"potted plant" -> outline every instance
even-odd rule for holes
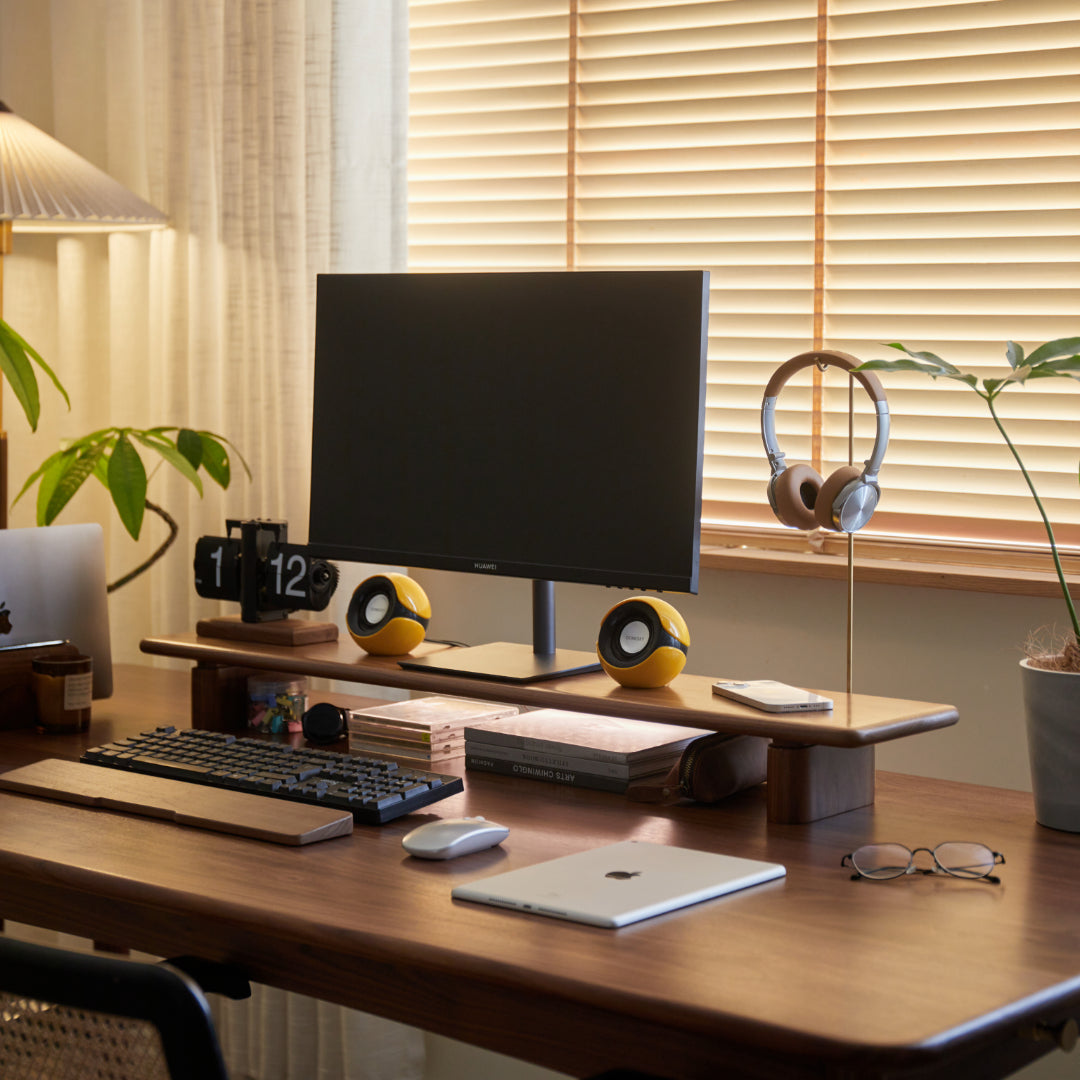
[[[979,380],[976,375],[961,370],[932,353],[912,350],[897,342],[888,346],[904,354],[902,358],[872,360],[860,365],[860,370],[919,371],[933,378],[945,378],[968,384],[986,403],[992,419],[1015,460],[1034,499],[1044,527],[1072,630],[1058,646],[1033,638],[1029,644],[1029,654],[1021,663],[1029,752],[1037,820],[1047,826],[1080,833],[1080,623],[1065,575],[1051,523],[1030,475],[996,411],[995,402],[1005,389],[1036,378],[1060,377],[1080,379],[1080,337],[1048,341],[1026,356],[1023,347],[1008,341],[1006,355],[1011,371],[1001,378]]]
[[[191,482],[201,496],[203,492],[200,469],[225,490],[232,477],[227,438],[208,431],[163,426],[146,429],[110,426],[71,441],[50,456],[31,474],[14,500],[13,505],[39,480],[36,517],[38,526],[51,524],[87,478],[94,475],[106,488],[125,528],[134,540],[139,538],[146,509],[163,518],[170,531],[164,542],[143,562],[108,587],[110,592],[131,581],[161,558],[176,539],[179,527],[166,510],[146,497],[148,477],[138,447],[152,450]],[[41,367],[70,406],[69,396],[53,371],[21,336],[0,318],[0,371],[9,381],[34,432],[41,412],[38,387],[31,359]],[[250,480],[251,473],[243,457],[237,454]]]

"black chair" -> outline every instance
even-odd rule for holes
[[[28,1080],[42,1076],[62,1080],[228,1080],[206,998],[194,980],[174,966],[78,952],[0,937],[0,1075],[6,1080]]]

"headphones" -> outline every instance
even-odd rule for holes
[[[860,361],[845,353],[830,351],[815,351],[801,354],[784,363],[771,377],[764,393],[761,421],[762,438],[771,469],[767,492],[770,506],[781,524],[800,529],[822,528],[852,534],[868,524],[880,498],[880,489],[877,478],[887,447],[890,421],[888,405],[882,385],[873,373],[855,370]],[[787,465],[778,444],[775,428],[775,406],[780,390],[794,373],[815,365],[840,367],[851,373],[864,387],[874,402],[876,414],[876,434],[872,452],[862,470],[852,464],[841,467],[824,480],[813,468],[804,464]]]

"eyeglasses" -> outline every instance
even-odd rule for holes
[[[910,874],[932,874],[941,873],[962,878],[979,879],[998,884],[1001,879],[991,872],[996,865],[1005,863],[1004,856],[982,844],[967,842],[945,842],[932,849],[925,847],[911,849],[897,843],[875,843],[864,845],[842,858],[841,865],[856,870],[851,879],[856,880],[861,877],[873,880],[886,880]],[[916,852],[926,852],[933,858],[933,866],[925,868],[914,865]]]

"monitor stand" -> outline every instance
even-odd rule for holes
[[[517,683],[526,683],[600,670],[600,665],[595,653],[554,648],[554,583],[549,581],[533,581],[533,645],[501,642],[451,649],[428,656],[401,660],[398,665],[403,669],[428,671]]]

